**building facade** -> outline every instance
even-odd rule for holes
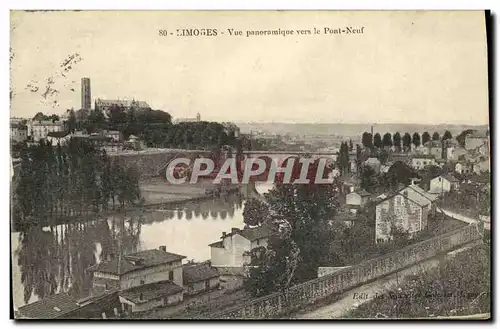
[[[412,236],[426,228],[428,217],[432,210],[434,196],[424,191],[415,185],[411,185],[402,189],[388,197],[378,202],[376,206],[376,220],[375,235],[376,243],[387,241],[393,238],[393,229],[398,229]]]
[[[259,247],[267,247],[268,239],[272,231],[266,226],[262,226],[260,227],[240,229],[234,228],[233,227],[230,233],[223,232],[222,236],[220,241],[210,244],[211,256],[211,264],[215,267],[243,267],[250,260],[247,254],[253,249]]]
[[[59,121],[33,121],[28,124],[28,135],[36,142],[47,137],[50,132],[60,132],[64,131],[64,126],[63,122]]]
[[[206,263],[199,264],[185,264],[183,267],[183,282],[185,293],[189,295],[193,295],[212,290],[217,289],[220,285],[220,274],[217,268],[213,267]]]
[[[411,160],[411,167],[416,170],[421,170],[428,166],[435,165],[436,165],[436,161],[434,157],[430,155],[415,155]]]
[[[28,130],[27,126],[20,123],[11,123],[10,126],[10,137],[12,141],[18,142],[22,142],[28,139]]]

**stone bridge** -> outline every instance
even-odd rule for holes
[[[193,160],[199,157],[212,157],[212,152],[203,150],[166,149],[149,149],[141,151],[133,151],[109,152],[108,154],[113,160],[126,167],[135,166],[141,174],[142,179],[159,176],[163,176],[167,166],[173,159],[183,157]],[[243,160],[250,158],[264,158],[267,164],[271,160],[277,161],[280,165],[286,160],[290,158],[305,157],[316,159],[321,158],[325,158],[327,164],[333,163],[337,157],[337,153],[327,153],[292,151],[243,151]],[[227,158],[228,154],[226,151],[221,154],[221,163]]]

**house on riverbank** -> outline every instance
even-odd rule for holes
[[[211,250],[211,266],[225,268],[223,267],[241,268],[250,260],[247,254],[253,249],[259,247],[267,247],[268,239],[272,232],[271,228],[266,225],[262,226],[252,228],[248,227],[243,229],[232,228],[230,233],[223,232],[220,240],[209,245]]]
[[[147,250],[123,256],[119,256],[97,264],[87,270],[93,274],[93,292],[97,293],[114,289],[118,290],[118,294],[123,310],[127,313],[145,311],[155,307],[171,305],[181,302],[183,298],[183,283],[182,260],[185,256],[167,252],[165,246],[160,246],[159,249]]]
[[[185,293],[189,295],[193,295],[212,290],[218,288],[220,284],[220,274],[217,268],[211,266],[207,263],[203,263],[199,264],[185,264],[183,267],[183,282]]]

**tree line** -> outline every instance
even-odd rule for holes
[[[148,147],[188,148],[191,149],[205,149],[227,145],[236,146],[235,127],[226,127],[220,123],[203,121],[197,122],[182,122],[177,124],[173,124],[171,114],[160,110],[128,108],[122,106],[114,105],[107,110],[108,119],[100,108],[91,111],[86,118],[78,119],[77,113],[73,110],[68,110],[67,130],[71,133],[80,129],[85,130],[89,133],[98,132],[104,130],[111,130],[120,131],[125,139],[132,135],[137,136],[143,140]]]
[[[417,131],[411,135],[407,132],[402,136],[398,131],[393,135],[387,131],[383,136],[379,133],[372,134],[368,132],[363,132],[361,142],[364,147],[372,149],[375,148],[377,149],[394,147],[398,151],[410,151],[412,143],[416,147],[423,145],[430,141],[445,141],[453,138],[450,131],[446,130],[442,138],[438,132],[434,132],[432,136],[428,132],[424,132],[421,136]]]
[[[132,204],[138,201],[140,197],[138,172],[132,168],[125,168],[110,160],[105,151],[97,148],[87,141],[78,139],[71,139],[67,145],[63,146],[59,145],[53,146],[49,143],[42,140],[39,144],[21,149],[21,160],[19,176],[13,199],[14,203],[14,224],[23,226],[37,224],[51,224],[59,218],[67,216],[85,215],[114,208],[118,206],[123,208],[127,204]]]

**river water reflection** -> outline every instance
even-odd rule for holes
[[[120,249],[125,254],[165,245],[168,251],[186,256],[188,260],[204,261],[210,258],[209,244],[218,240],[223,231],[230,231],[232,227],[243,228],[243,197],[236,195],[231,195],[224,198],[187,204],[178,209],[155,211],[136,210],[88,222],[64,224],[51,227],[34,227],[26,232],[11,232],[13,301],[16,308],[54,293],[65,291],[78,298],[88,296],[91,286],[91,279],[84,269],[104,259],[109,255],[117,255]],[[264,185],[256,188],[261,193],[266,192],[271,186]]]

